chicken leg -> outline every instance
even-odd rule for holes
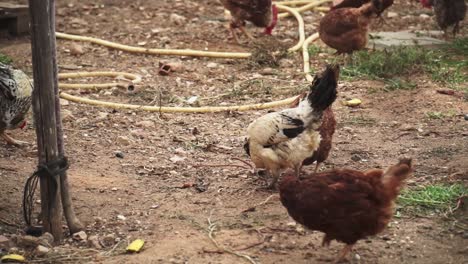
[[[353,245],[351,245],[347,244],[341,251],[338,256],[339,257],[335,260],[334,264],[341,262],[344,258],[345,260],[346,255],[351,251],[352,251],[352,249]]]
[[[319,168],[321,164],[322,163],[316,162],[316,165],[314,170],[314,174],[316,174],[317,173]]]
[[[10,136],[8,135],[3,131],[4,132],[0,132],[0,136],[9,144],[19,147],[19,146],[23,146],[28,144],[27,142],[16,140]]]

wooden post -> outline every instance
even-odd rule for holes
[[[55,161],[59,158],[59,154],[57,144],[57,135],[55,109],[55,90],[57,75],[54,65],[55,38],[53,21],[54,14],[53,12],[54,0],[29,0],[29,6],[31,21],[32,55],[34,84],[33,97],[33,107],[36,129],[39,160],[39,164],[45,164],[51,161]],[[43,226],[43,231],[52,233],[56,242],[62,239],[60,184],[59,176],[54,178],[46,177],[40,177],[41,201],[41,207]]]
[[[52,33],[53,39],[52,43],[53,47],[53,53],[54,79],[55,110],[56,117],[57,137],[57,143],[58,153],[61,158],[65,156],[62,124],[59,93],[58,82],[57,76],[58,70],[56,59],[55,15],[55,5],[52,5],[51,10],[52,8]],[[73,208],[72,203],[71,197],[69,189],[68,177],[66,172],[63,172],[60,176],[60,181],[61,199],[63,207],[65,218],[71,234],[78,232],[84,229],[84,227],[79,220],[76,215]]]

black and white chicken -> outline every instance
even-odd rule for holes
[[[323,111],[329,107],[335,100],[337,95],[337,85],[339,74],[339,65],[327,65],[326,69],[320,75],[316,75],[309,92],[307,96],[302,99],[297,107],[283,110],[282,111],[269,113],[257,119],[250,124],[247,129],[247,139],[244,147],[257,169],[261,168],[266,170],[272,178],[269,188],[274,188],[282,169],[293,168],[298,176],[304,159],[310,157],[319,146],[321,139],[320,134],[318,130],[321,125]]]
[[[33,85],[32,85],[31,81],[25,73],[20,70],[11,68],[10,66],[0,63],[0,136],[5,139],[7,143],[12,144],[17,146],[26,144],[26,142],[19,141],[6,134],[4,131],[19,128],[23,128],[26,124],[25,118],[31,106]]]

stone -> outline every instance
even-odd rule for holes
[[[50,250],[49,248],[41,245],[38,245],[35,250],[35,255],[40,257],[44,256],[48,254]]]
[[[100,239],[100,244],[105,247],[109,247],[114,245],[115,243],[115,236],[114,234],[111,234],[107,235]]]
[[[214,62],[211,62],[207,64],[207,67],[210,68],[214,68],[218,67],[218,64]]]
[[[176,25],[182,25],[186,23],[187,19],[186,17],[179,15],[173,13],[173,14],[170,15],[169,20],[172,23]]]
[[[430,36],[433,35],[442,34],[438,31],[420,31],[416,32],[404,31],[400,31],[398,32],[374,32],[369,34],[373,36],[369,40],[367,47],[371,49],[375,47],[377,49],[387,49],[393,46],[416,46],[414,45],[429,47],[435,47],[446,44],[446,42],[432,37]]]
[[[94,235],[93,235],[89,237],[87,242],[89,247],[91,247],[97,249],[102,249],[102,247],[99,241],[99,240],[98,236]]]
[[[72,236],[74,240],[81,241],[87,240],[87,233],[86,235],[85,231],[79,231],[81,232],[74,233]]]
[[[118,136],[117,139],[118,143],[120,143],[122,145],[127,146],[131,144],[129,143],[131,143],[129,138],[125,136]]]

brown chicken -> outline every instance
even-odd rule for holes
[[[258,27],[264,27],[265,29],[264,33],[270,36],[277,23],[278,13],[277,7],[273,4],[271,0],[220,0],[224,7],[231,12],[232,19],[229,25],[230,30],[236,42],[239,43],[239,41],[235,29],[238,28],[249,38],[254,39],[245,29],[246,21],[249,21]]]
[[[355,51],[363,49],[367,45],[369,24],[372,17],[382,12],[382,4],[380,0],[372,0],[372,1],[358,8],[341,8],[332,10],[325,15],[320,21],[319,30],[320,37],[323,42],[329,46],[337,50],[338,54],[346,53],[350,54]]]
[[[419,0],[424,7],[429,8],[433,7],[437,23],[447,36],[447,28],[453,25],[453,30],[452,32],[454,36],[459,32],[459,25],[461,21],[463,21],[466,15],[467,6],[465,0]]]
[[[312,230],[316,230],[325,233],[322,245],[328,245],[333,239],[347,243],[337,258],[337,262],[341,261],[352,249],[353,245],[359,240],[379,233],[386,227],[393,215],[394,202],[398,195],[405,179],[409,177],[412,172],[411,159],[401,159],[398,164],[391,166],[385,171],[378,169],[374,169],[363,172],[349,169],[340,169],[311,175],[306,178],[298,179],[293,172],[285,173],[279,185],[281,202],[286,208],[290,216],[299,223]]]
[[[335,0],[331,9],[335,9],[351,7],[356,8],[360,7],[365,4],[371,2],[371,0]],[[384,11],[392,5],[393,5],[394,1],[395,0],[382,0],[382,7],[380,11],[376,14],[380,16],[383,11]]]
[[[336,120],[331,105],[323,112],[322,117],[322,122],[318,130],[321,137],[320,143],[318,149],[309,157],[304,160],[302,164],[304,166],[310,165],[316,162],[316,164],[314,172],[316,173],[321,165],[328,157],[332,147],[332,140],[336,125]],[[297,98],[291,105],[291,107],[297,107],[300,100],[308,94],[304,93]]]

